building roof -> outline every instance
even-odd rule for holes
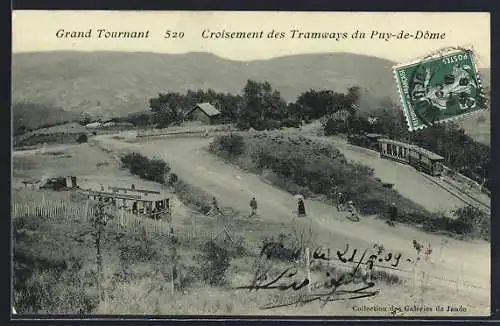
[[[428,150],[418,147],[417,146],[417,151],[429,158],[431,160],[444,160],[444,157],[441,156]]]
[[[141,201],[146,201],[150,202],[163,200],[169,199],[168,195],[164,194],[148,194],[148,195],[136,193],[118,193],[102,191],[90,189],[84,189],[83,191],[89,195],[93,195],[111,198],[122,199]]]
[[[368,133],[367,132],[366,137],[371,138],[381,138],[385,136],[381,134],[372,133]]]
[[[387,143],[404,147],[409,148],[416,148],[416,146],[414,145],[410,145],[410,144],[398,141],[385,138],[380,138],[376,140],[379,142],[386,143]]]
[[[200,108],[206,115],[211,117],[214,116],[221,114],[222,113],[209,103],[197,103],[193,108],[186,112],[186,115],[191,113],[192,112],[197,108]]]
[[[27,180],[23,180],[22,183],[27,184],[36,184],[41,182],[41,180],[37,179],[25,179]]]

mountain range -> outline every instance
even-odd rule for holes
[[[247,80],[268,81],[288,101],[294,101],[299,94],[310,89],[331,89],[338,92],[344,92],[350,87],[358,84],[362,89],[361,109],[368,110],[389,102],[400,103],[392,71],[394,62],[376,57],[347,53],[306,54],[243,62],[226,59],[207,53],[166,54],[135,52],[82,52],[59,51],[55,52],[19,53],[13,54],[13,103],[38,103],[38,109],[31,109],[31,119],[27,119],[27,112],[14,112],[14,119],[22,113],[24,122],[30,121],[28,127],[38,124],[50,123],[52,119],[60,120],[62,116],[70,119],[86,112],[93,116],[102,117],[118,116],[147,109],[149,105],[149,99],[161,92],[185,92],[190,89],[212,89],[218,92],[240,93]],[[489,87],[490,69],[481,69],[483,85]]]

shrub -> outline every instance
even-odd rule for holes
[[[177,174],[173,173],[172,172],[169,176],[168,180],[168,184],[171,185],[173,185],[179,180]]]
[[[212,240],[205,243],[201,249],[201,254],[198,258],[200,266],[202,279],[210,285],[223,285],[226,281],[226,273],[231,263],[232,258],[229,251]]]
[[[125,154],[121,159],[123,166],[129,169],[131,173],[137,175],[141,178],[147,180],[157,182],[163,184],[165,183],[165,174],[169,173],[170,169],[169,165],[165,161],[158,159],[153,159],[151,160],[146,157],[136,153]]]
[[[211,209],[211,203],[212,197],[201,189],[197,188],[186,183],[179,178],[173,185],[175,192],[178,197],[185,205],[193,207],[204,214],[207,214]]]
[[[82,269],[84,260],[90,252],[71,241],[68,241],[77,230],[81,230],[81,224],[76,225],[64,218],[47,220],[29,216],[13,219],[13,281],[15,306],[19,313],[70,314],[78,314],[91,313],[98,304],[98,297],[91,292],[93,285],[91,280],[82,276]]]
[[[262,243],[261,256],[265,255],[269,259],[276,259],[289,262],[295,261],[299,259],[301,253],[301,249],[293,245],[285,246],[284,239],[287,237],[281,233],[276,240],[272,238],[270,239],[264,239]]]
[[[459,208],[454,211],[454,216],[457,218],[456,223],[464,233],[489,241],[491,236],[491,217],[483,212],[477,208],[470,206]]]
[[[225,135],[219,136],[213,141],[210,148],[213,151],[223,152],[230,158],[236,157],[244,153],[245,145],[244,139],[241,135],[235,134]]]
[[[330,118],[323,122],[324,135],[328,136],[335,135],[339,133],[343,133],[347,132],[346,124],[343,120],[339,120],[332,118]]]
[[[281,129],[282,127],[280,121],[268,119],[261,121],[260,122],[255,124],[255,129],[258,130],[266,130]]]
[[[481,238],[487,241],[490,241],[491,220],[489,216],[478,209],[470,206],[468,206],[454,210],[454,218],[435,214],[430,216],[422,213],[414,212],[398,218],[398,219],[417,224],[422,224],[422,228],[426,231],[433,232],[448,232],[452,234]]]
[[[87,136],[88,135],[82,134],[78,136],[77,141],[77,142],[81,144],[82,143],[86,143],[88,140]]]
[[[286,119],[282,121],[281,124],[282,127],[291,128],[299,128],[301,125],[301,121],[296,119]]]

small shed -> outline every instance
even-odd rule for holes
[[[187,111],[185,115],[186,118],[191,117],[195,120],[197,120],[209,125],[220,123],[221,112],[214,107],[214,106],[209,103],[198,103],[192,108]]]

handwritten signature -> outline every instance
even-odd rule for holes
[[[280,272],[277,276],[270,278],[268,275],[272,267],[269,267],[263,271],[257,271],[251,284],[250,285],[237,287],[234,289],[246,289],[250,291],[267,290],[275,290],[284,291],[289,290],[298,291],[306,287],[308,288],[307,294],[302,292],[297,296],[285,299],[286,302],[272,303],[263,306],[262,309],[269,309],[297,304],[304,304],[318,301],[325,305],[329,302],[344,300],[350,300],[366,298],[380,294],[380,289],[373,289],[375,285],[371,278],[365,278],[361,284],[354,282],[368,251],[366,248],[358,262],[355,259],[358,250],[354,249],[350,258],[345,257],[350,249],[347,243],[344,251],[337,250],[336,254],[339,261],[343,263],[352,262],[357,264],[350,272],[346,272],[336,276],[328,270],[326,273],[326,278],[321,281],[313,282],[307,277],[300,280],[293,279],[299,273],[299,269],[295,266],[290,267]],[[394,268],[398,266],[402,255],[399,253],[395,255],[389,251],[384,257],[385,248],[375,245],[377,253],[369,256],[365,262],[368,271],[372,270],[376,262],[388,262],[394,259],[394,263],[390,266]],[[313,251],[312,256],[309,262],[309,267],[313,262],[329,261],[333,259],[327,255],[322,247],[318,247]],[[260,256],[265,254],[264,247]]]

